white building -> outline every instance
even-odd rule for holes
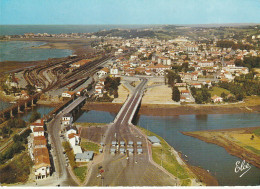
[[[71,113],[66,113],[68,114],[63,115],[62,120],[62,124],[65,125],[71,125],[73,121],[73,117]]]

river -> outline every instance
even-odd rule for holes
[[[252,165],[249,171],[240,178],[240,174],[236,174],[234,171],[236,161],[242,161],[242,160],[227,153],[225,149],[216,145],[207,143],[195,138],[181,134],[180,131],[192,131],[207,130],[220,129],[237,128],[259,126],[260,124],[260,118],[259,114],[222,114],[200,115],[161,116],[151,116],[141,115],[135,120],[136,124],[153,132],[161,136],[172,146],[178,151],[180,151],[187,156],[188,163],[192,165],[199,166],[210,171],[210,173],[216,177],[221,186],[237,186],[260,185],[260,169]],[[84,113],[75,121],[78,122],[110,123],[116,115],[108,112],[98,111],[89,111]]]

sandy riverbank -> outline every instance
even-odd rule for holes
[[[245,160],[250,163],[259,168],[260,168],[260,136],[256,135],[255,131],[260,129],[260,126],[258,127],[241,128],[229,129],[218,130],[202,131],[187,132],[183,132],[181,133],[185,135],[194,137],[204,141],[208,143],[212,143],[220,146],[224,148],[229,153],[242,159],[243,160]],[[254,135],[254,139],[251,139],[252,135]]]
[[[45,42],[46,44],[40,46],[34,47],[32,48],[44,48],[63,49],[68,49],[73,51],[75,53],[73,54],[79,55],[79,56],[87,53],[88,52],[92,52],[92,48],[90,47],[90,43],[94,40],[92,39],[84,39],[66,38],[32,38],[28,39],[22,38],[13,38],[9,41],[30,41]]]
[[[156,104],[142,104],[140,110],[139,109],[139,114],[155,116],[168,116],[185,115],[194,114],[198,115],[213,114],[226,114],[247,113],[260,112],[260,105],[252,106],[246,107],[248,106],[238,106],[240,107],[234,106],[235,107],[229,106],[220,106],[222,105],[217,106],[191,105],[178,105]],[[116,113],[119,111],[123,104],[122,103],[88,102],[87,102],[83,108],[85,110],[89,110],[106,111]]]

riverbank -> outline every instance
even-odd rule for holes
[[[198,181],[199,180],[204,184],[208,186],[218,186],[218,181],[208,172],[202,168],[190,165],[182,158],[182,154],[177,152],[174,148],[167,143],[163,138],[148,130],[141,127],[137,126],[146,136],[156,136],[161,142],[161,147],[152,146],[152,155],[153,161],[159,165],[162,164],[163,166],[167,171],[175,176],[181,180],[182,186],[197,185],[199,184]],[[163,156],[162,154],[163,151]]]
[[[67,49],[71,50],[78,56],[86,54],[86,52],[91,52],[92,50],[91,46],[90,48],[90,43],[95,39],[84,39],[66,38],[53,38],[48,37],[44,38],[27,38],[29,39],[23,38],[13,38],[8,41],[27,41],[42,42],[46,42],[46,44],[40,46],[32,47],[35,48],[40,48],[47,49],[45,48],[60,49]]]
[[[152,116],[169,116],[186,115],[193,114],[197,115],[214,114],[232,114],[247,113],[251,113],[260,112],[260,106],[259,97],[249,97],[242,103],[231,104],[223,105],[200,105],[196,104],[184,105],[162,104],[141,104],[140,111],[139,109],[139,114],[147,115]],[[122,103],[96,102],[87,102],[82,109],[87,111],[91,110],[102,111],[106,111],[114,113],[120,112],[119,111],[122,106],[124,104]]]
[[[185,132],[181,132],[182,134],[196,138],[197,138],[204,141],[208,143],[212,143],[222,147],[230,154],[238,157],[246,161],[259,168],[260,168],[260,125],[259,127],[239,128],[229,129],[215,130],[203,131]]]

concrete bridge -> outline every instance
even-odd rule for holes
[[[31,107],[31,106],[35,106],[37,101],[39,98],[41,94],[42,93],[38,93],[34,95],[25,100],[21,100],[17,101],[17,103],[13,105],[12,106],[5,109],[0,112],[0,117],[4,118],[3,119],[7,118],[14,117],[14,115],[19,113],[23,113],[23,111]]]

